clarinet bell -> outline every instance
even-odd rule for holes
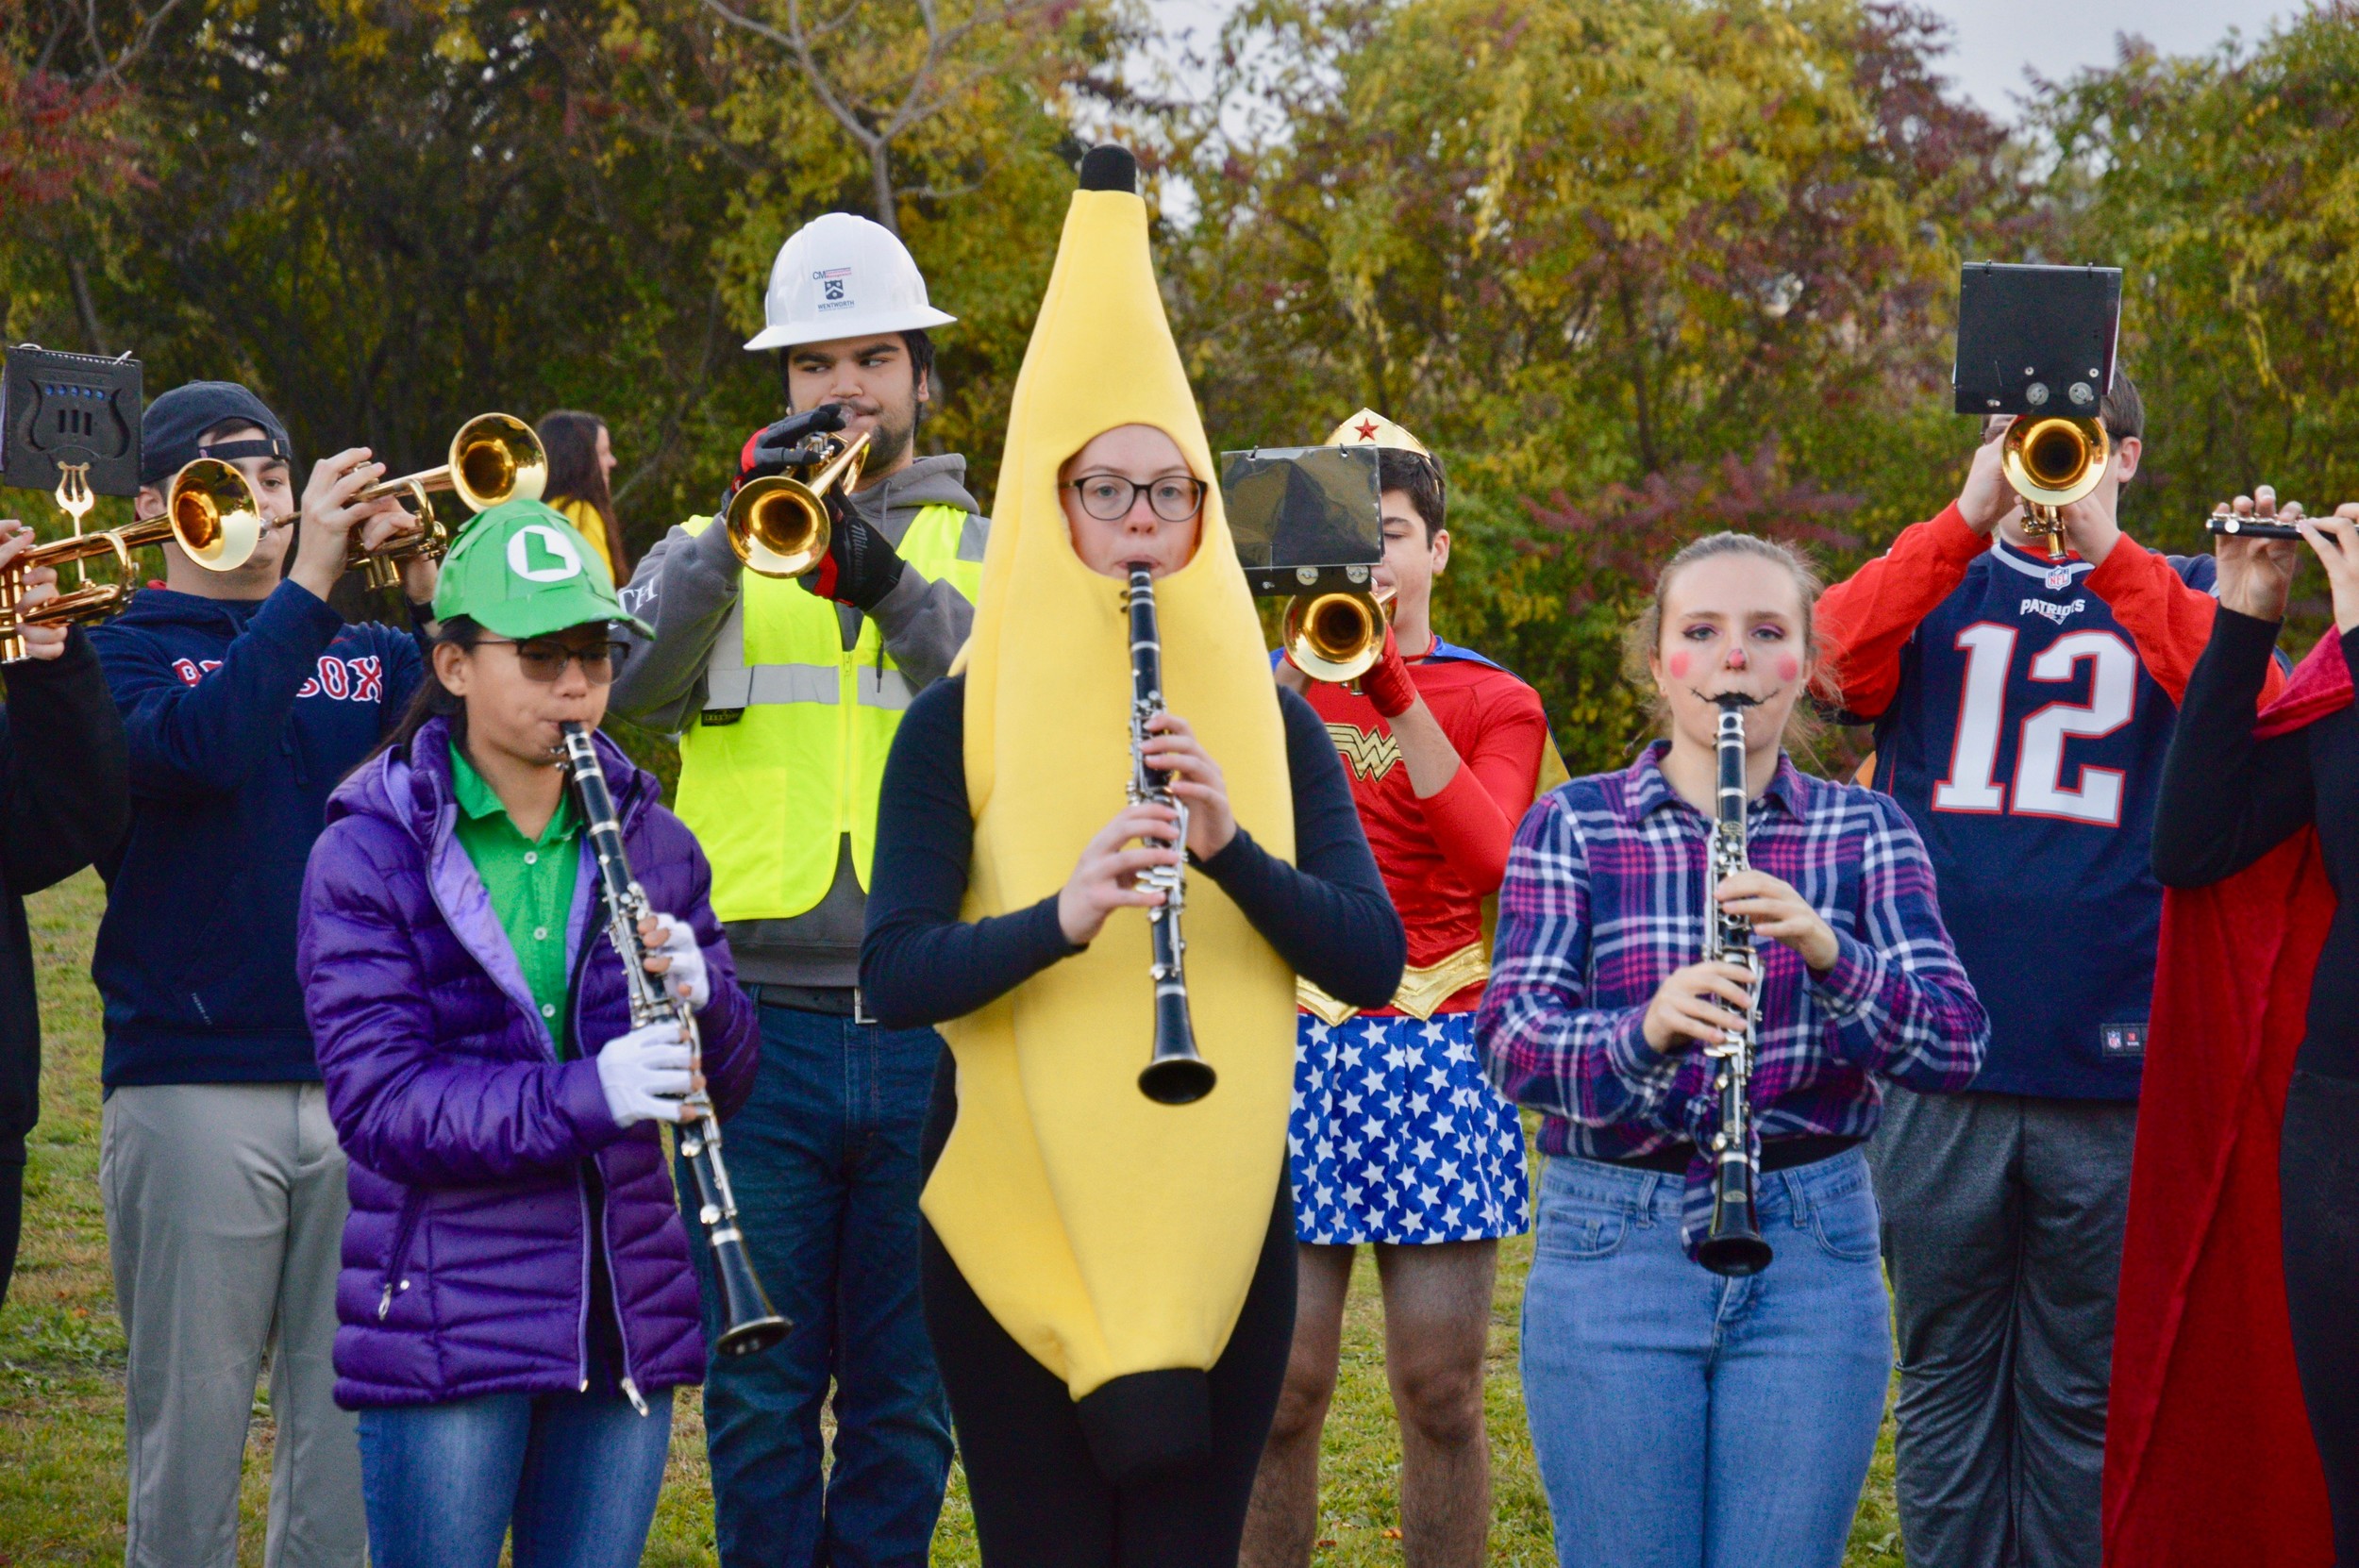
[[[771,1307],[742,1244],[713,1246],[712,1256],[726,1326],[714,1346],[724,1356],[737,1357],[758,1353],[782,1341],[790,1331],[793,1325]]]
[[[1142,1070],[1136,1082],[1143,1095],[1157,1103],[1173,1106],[1191,1104],[1207,1096],[1216,1085],[1216,1073],[1196,1050],[1185,993],[1161,993],[1156,997],[1157,1024],[1151,1061]]]
[[[1732,1192],[1716,1185],[1710,1227],[1698,1247],[1697,1259],[1708,1271],[1728,1277],[1748,1277],[1765,1271],[1774,1257],[1773,1250],[1758,1230],[1749,1192]]]

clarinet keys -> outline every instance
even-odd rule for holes
[[[1751,974],[1752,983],[1745,1028],[1703,1050],[1718,1064],[1713,1086],[1718,1097],[1719,1126],[1712,1136],[1712,1207],[1707,1233],[1697,1248],[1697,1259],[1707,1270],[1725,1276],[1743,1277],[1761,1273],[1772,1259],[1773,1250],[1761,1234],[1757,1223],[1750,1086],[1756,1040],[1753,1018],[1759,1002],[1760,969],[1748,923],[1724,915],[1716,906],[1716,890],[1728,877],[1748,869],[1745,700],[1732,694],[1721,696],[1715,742],[1716,809],[1706,859],[1705,959],[1736,962]]]
[[[1163,892],[1165,901],[1148,910],[1152,963],[1154,1027],[1150,1060],[1138,1076],[1139,1092],[1155,1103],[1179,1107],[1205,1098],[1216,1084],[1216,1073],[1199,1055],[1194,1036],[1184,973],[1185,942],[1181,932],[1185,866],[1157,867],[1139,876],[1139,885]],[[1133,681],[1130,725],[1132,776],[1127,793],[1131,804],[1153,802],[1175,809],[1174,845],[1185,845],[1187,817],[1185,804],[1170,791],[1168,776],[1145,762],[1150,722],[1164,709],[1161,682],[1159,626],[1150,570],[1145,563],[1130,564],[1126,596]]]

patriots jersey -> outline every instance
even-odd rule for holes
[[[1875,723],[1875,786],[1896,797],[1916,824],[1936,870],[1943,918],[1993,1025],[1978,1090],[2053,1097],[2134,1100],[2138,1091],[2163,895],[2149,864],[2155,795],[2178,712],[2173,697],[2145,666],[2132,636],[2084,583],[2093,566],[2077,559],[2055,563],[1998,540],[1966,569],[1964,582],[1921,621],[1903,648],[1898,694]],[[2216,594],[2213,558],[2167,558],[2169,568],[2187,586]]]

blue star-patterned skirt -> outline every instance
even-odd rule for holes
[[[1502,1238],[1530,1228],[1530,1201],[1524,1141],[1517,1111],[1484,1079],[1475,1049],[1472,1010],[1431,1018],[1355,1015],[1337,1026],[1300,1013],[1295,1092],[1288,1134],[1298,1240],[1313,1243],[1419,1243]]]

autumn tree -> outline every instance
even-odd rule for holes
[[[2037,125],[2060,155],[2053,188],[2072,257],[2125,267],[2124,359],[2137,375],[2150,413],[2146,463],[2126,502],[2132,527],[2172,549],[2205,549],[2200,522],[2216,501],[2265,481],[2316,508],[2359,496],[2359,392],[2347,346],[2359,335],[2359,8],[2338,2],[2306,9],[2256,42],[2225,43],[2208,55],[2172,59],[2134,45],[2114,65],[2056,85],[2040,100]]]
[[[1229,93],[1280,107],[1265,138],[1234,135],[1218,104],[1181,143],[1203,209],[1185,293],[1188,336],[1214,428],[1234,445],[1314,439],[1352,406],[1370,402],[1416,429],[1449,461],[1463,554],[1444,596],[1444,618],[1543,686],[1567,746],[1600,763],[1623,739],[1592,726],[1627,719],[1614,632],[1662,551],[1719,515],[1703,504],[1643,527],[1621,497],[1658,492],[1701,498],[1739,475],[1747,499],[1726,515],[1844,549],[1929,513],[1960,470],[1970,439],[1945,409],[1951,305],[1960,258],[2031,219],[2004,132],[1936,88],[1934,24],[1914,9],[1840,0],[1266,0],[1235,17],[1223,50]],[[1757,504],[1782,493],[1811,501],[1788,514]]]

